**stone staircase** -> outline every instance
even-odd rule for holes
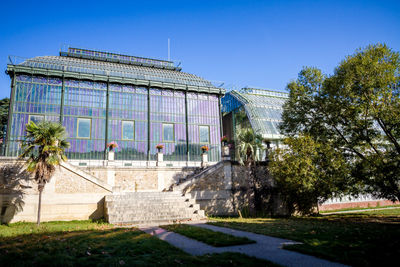
[[[182,193],[178,192],[127,192],[105,196],[105,217],[109,223],[118,224],[151,225],[155,225],[166,224],[183,221],[194,221],[205,220],[206,218],[203,210],[200,210],[200,206],[190,197],[182,196]]]

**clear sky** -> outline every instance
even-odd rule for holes
[[[396,51],[400,51],[400,1],[233,1],[120,1],[116,0],[102,1],[12,1],[0,0],[0,99],[10,95],[10,78],[4,73],[9,55],[28,57],[48,55],[57,55],[62,44],[139,56],[167,59],[167,39],[171,38],[171,58],[182,62],[183,71],[195,74],[213,81],[223,81],[228,88],[251,86],[283,91],[290,80],[295,79],[302,66],[313,66],[321,68],[327,74],[332,73],[334,68],[345,56],[353,53],[356,49],[372,43],[383,42]]]

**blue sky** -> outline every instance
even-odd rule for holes
[[[215,1],[114,1],[1,1],[0,9],[0,99],[10,95],[10,78],[4,73],[9,55],[28,57],[47,55],[57,55],[62,44],[161,59],[167,59],[167,39],[171,38],[171,58],[182,62],[183,71],[195,74],[213,81],[224,81],[229,88],[234,87],[251,86],[283,91],[290,80],[295,79],[303,66],[313,66],[321,68],[325,73],[330,74],[338,63],[358,48],[372,43],[383,42],[396,51],[400,51],[400,1]]]

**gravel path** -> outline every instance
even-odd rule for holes
[[[141,228],[141,230],[155,236],[192,255],[202,255],[210,253],[237,252],[263,259],[285,266],[314,266],[333,267],[346,266],[341,264],[332,262],[296,252],[282,249],[284,245],[299,243],[290,240],[266,236],[258,234],[205,224],[190,224],[192,225],[237,236],[246,237],[257,242],[257,243],[252,244],[224,247],[214,247],[186,237],[176,233],[167,231],[164,229],[157,227],[151,227]]]

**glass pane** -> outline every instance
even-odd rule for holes
[[[91,119],[88,119],[78,118],[78,130],[77,137],[80,138],[90,138],[91,134]]]
[[[201,143],[209,143],[209,127],[207,126],[199,126],[200,142]]]
[[[29,122],[32,121],[36,124],[41,121],[44,120],[44,116],[42,115],[29,115]]]
[[[166,141],[174,141],[173,124],[163,124],[163,140]]]
[[[122,139],[125,140],[133,140],[134,138],[134,122],[132,121],[122,121]]]

